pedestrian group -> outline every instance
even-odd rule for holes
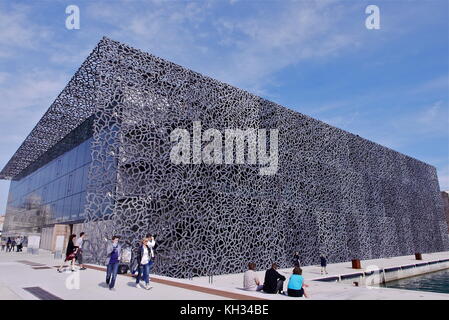
[[[155,260],[155,255],[154,250],[156,245],[155,236],[151,234],[147,234],[140,242],[138,246],[134,251],[133,258],[131,262],[131,272],[133,275],[137,272],[135,284],[136,288],[143,288],[147,290],[151,290],[149,275]],[[119,242],[121,237],[115,234],[111,239],[107,241],[105,262],[106,268],[106,285],[111,291],[115,291],[116,278],[120,268],[122,253],[122,246]],[[75,272],[75,264],[77,260],[80,267],[79,270],[87,270],[83,263],[83,249],[85,233],[81,231],[79,238],[76,238],[76,234],[72,234],[69,238],[64,258],[60,266],[57,270],[61,274],[66,267],[66,262],[72,272]],[[141,281],[144,283],[142,286]]]

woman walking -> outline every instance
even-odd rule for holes
[[[9,237],[8,236],[7,245],[7,250],[5,251],[10,252],[11,252],[12,242],[11,238]]]
[[[66,251],[66,256],[60,267],[56,270],[61,273],[62,273],[62,268],[65,267],[65,262],[70,261],[71,269],[72,273],[73,272],[75,271],[74,267],[75,263],[76,255],[78,248],[79,247],[75,246],[76,235],[72,234],[69,238],[69,239]]]
[[[149,285],[149,274],[150,268],[152,264],[152,249],[149,245],[149,238],[143,238],[139,247],[137,251],[137,261],[139,265],[139,272],[136,278],[136,288],[140,287],[140,281],[142,277],[145,282],[145,286],[144,288],[148,290],[152,288]]]

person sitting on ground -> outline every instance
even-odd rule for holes
[[[273,263],[271,268],[266,271],[265,276],[263,288],[263,291],[267,293],[271,293],[273,294],[278,293],[283,294],[283,284],[286,279],[285,277],[277,272],[278,266],[276,263]]]
[[[304,284],[304,279],[302,275],[302,270],[300,267],[296,267],[293,269],[293,273],[290,278],[288,284],[288,288],[287,290],[288,296],[295,297],[302,297],[303,295],[307,298],[308,297],[304,289],[304,287],[308,287],[308,285]]]
[[[263,289],[263,285],[260,284],[260,280],[259,280],[255,271],[256,269],[256,264],[252,262],[248,264],[248,270],[244,274],[243,282],[243,286],[244,290],[251,291],[259,291]]]

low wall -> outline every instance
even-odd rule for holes
[[[368,267],[367,269],[358,271],[348,274],[343,274],[336,276],[314,279],[314,281],[331,282],[335,282],[349,284],[356,284],[359,286],[370,286],[415,276],[429,273],[446,269],[449,269],[449,259],[442,260],[437,260],[422,262],[394,267],[382,268],[378,268],[374,266]]]

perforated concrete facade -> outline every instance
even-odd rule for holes
[[[92,262],[104,262],[105,239],[119,233],[125,243],[133,245],[148,232],[156,233],[159,244],[154,272],[175,277],[242,272],[250,260],[265,269],[275,261],[283,267],[290,266],[293,252],[299,250],[303,265],[318,264],[320,254],[325,254],[330,262],[346,261],[354,258],[365,259],[449,250],[448,234],[435,168],[427,164],[254,95],[114,41],[104,38],[58,98],[56,112],[67,107],[71,118],[75,114],[67,133],[93,114],[92,164],[89,173],[85,228],[90,240],[87,255]],[[170,161],[170,132],[176,128],[184,128],[191,132],[193,121],[201,121],[203,131],[212,128],[223,131],[227,128],[279,129],[279,163],[276,175],[259,175],[259,165],[242,164],[238,165],[174,164]],[[22,150],[2,172],[2,177],[14,176],[27,167],[50,143]],[[51,119],[48,111],[36,128],[44,128]],[[57,130],[50,140],[57,141],[64,133]],[[25,153],[29,152],[27,163],[15,159]],[[23,146],[32,145],[37,140],[24,142]]]

